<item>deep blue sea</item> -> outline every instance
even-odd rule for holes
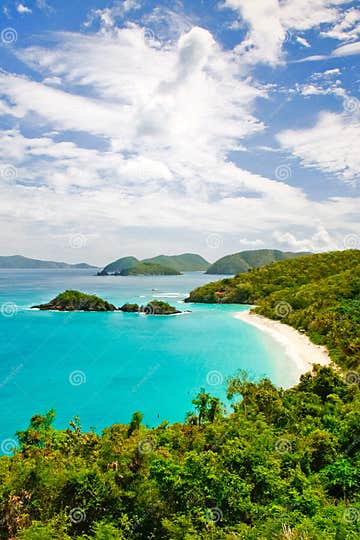
[[[36,413],[43,413],[54,407],[56,411],[56,427],[66,427],[73,416],[79,416],[84,429],[93,427],[98,431],[113,423],[124,423],[130,420],[133,411],[142,411],[146,425],[155,425],[164,420],[181,422],[192,407],[191,401],[201,387],[222,398],[226,399],[226,379],[244,368],[254,379],[266,375],[277,385],[288,386],[296,382],[299,373],[279,344],[257,329],[234,318],[234,313],[246,307],[226,305],[196,305],[182,304],[183,299],[191,289],[215,278],[201,273],[188,273],[178,276],[140,277],[97,277],[92,270],[0,270],[0,401],[1,407],[0,428],[0,441],[14,437],[15,431],[26,428],[30,417]],[[30,311],[29,306],[48,301],[66,289],[75,289],[89,293],[94,293],[119,306],[126,302],[146,303],[152,299],[163,299],[180,308],[192,310],[190,314],[178,316],[148,316],[118,312],[108,313],[70,313]]]

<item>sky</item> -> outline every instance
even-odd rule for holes
[[[198,252],[212,262],[227,253],[260,248],[318,252],[336,249],[360,248],[360,93],[360,4],[341,0],[187,0],[182,2],[135,0],[71,0],[0,0],[0,255],[20,254],[31,257],[102,265],[122,256],[146,257],[162,253]]]

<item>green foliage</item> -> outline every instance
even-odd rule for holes
[[[280,261],[305,255],[305,253],[287,252],[283,252],[279,250],[261,249],[257,250],[244,251],[222,257],[209,267],[206,273],[209,274],[237,274],[246,272],[253,268],[258,268],[276,261]]]
[[[74,311],[112,311],[116,310],[116,307],[108,302],[94,295],[87,294],[74,290],[67,290],[59,295],[48,303],[32,307],[42,310]]]
[[[172,315],[181,312],[166,302],[157,300],[153,300],[145,306],[140,306],[137,304],[130,304],[128,303],[123,305],[120,309],[125,312],[133,313],[137,312],[138,313],[144,313],[148,315]]]
[[[231,278],[208,284],[191,292],[187,302],[256,304],[255,312],[270,318],[277,319],[298,329],[303,329],[315,343],[326,345],[334,361],[349,369],[360,367],[360,250],[348,250],[341,252],[335,252],[312,255],[274,263]]]
[[[333,369],[317,366],[313,374],[304,375],[298,386],[287,390],[278,389],[267,379],[251,383],[243,373],[228,382],[233,412],[225,413],[219,400],[202,390],[193,401],[195,410],[185,423],[166,424],[150,429],[143,426],[141,413],[135,412],[129,425],[112,425],[100,435],[82,432],[78,419],[73,420],[69,429],[59,431],[52,428],[53,412],[32,417],[28,430],[19,433],[20,447],[12,457],[0,457],[0,512],[2,516],[1,539],[16,538],[27,540],[63,539],[128,540],[156,539],[160,540],[209,539],[229,540],[236,537],[245,540],[271,539],[348,540],[360,539],[360,460],[359,427],[360,393],[358,385],[348,385]]]

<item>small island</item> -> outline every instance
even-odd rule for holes
[[[146,315],[173,315],[183,313],[164,301],[153,300],[145,306],[140,306],[137,304],[125,304],[120,308],[122,312],[133,313],[142,313]]]
[[[95,295],[90,295],[74,290],[67,290],[59,295],[48,303],[35,306],[32,306],[32,309],[46,310],[65,311],[116,311],[117,309],[114,305],[102,299]]]

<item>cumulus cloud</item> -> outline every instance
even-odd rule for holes
[[[316,231],[307,238],[304,234],[302,238],[290,232],[286,232],[274,231],[273,238],[283,247],[292,251],[303,251],[316,252],[340,249],[342,247],[329,233],[322,224],[316,226]]]
[[[351,219],[360,200],[343,199],[318,202],[310,200],[303,190],[249,171],[230,160],[231,152],[247,148],[248,139],[263,132],[266,127],[255,112],[259,100],[267,98],[269,89],[256,82],[239,60],[238,51],[223,49],[207,29],[183,24],[179,39],[163,41],[147,35],[145,27],[129,22],[120,28],[105,24],[97,33],[60,33],[52,36],[50,45],[14,49],[17,59],[38,73],[33,77],[0,71],[0,110],[12,128],[0,131],[0,226],[14,225],[8,237],[0,239],[0,251],[5,252],[17,241],[18,250],[31,255],[28,250],[40,242],[49,257],[56,245],[63,258],[73,259],[78,256],[59,244],[67,235],[80,232],[89,237],[90,262],[101,264],[116,253],[133,253],[131,241],[136,240],[139,256],[144,255],[150,237],[153,251],[171,248],[171,241],[176,239],[177,250],[188,250],[190,245],[206,254],[206,235],[211,232],[239,237],[235,244],[240,248],[268,245],[274,241],[273,232],[296,234],[291,227],[307,228],[313,215],[319,215],[325,228],[331,232],[340,223],[352,231],[356,228]],[[310,133],[300,136],[300,146],[296,142],[297,134],[289,130],[279,136],[282,147],[300,158],[306,166],[320,166],[325,170],[325,151],[311,153]],[[333,162],[327,169],[342,178],[354,173],[357,163],[352,151],[341,146],[332,155]],[[351,144],[352,128],[344,131],[347,145]],[[332,132],[335,140],[342,126]],[[347,165],[342,167],[340,151]],[[16,168],[16,175],[11,174],[10,166]],[[347,124],[340,114],[341,126]],[[313,85],[324,84],[318,78]],[[30,136],[28,126],[35,128]],[[326,76],[333,81],[335,74]]]

